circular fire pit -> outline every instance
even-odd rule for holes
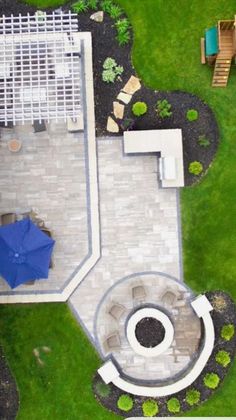
[[[172,323],[167,315],[160,310],[155,308],[147,308],[138,309],[128,320],[126,333],[130,345],[136,353],[145,357],[154,357],[159,355],[169,348],[172,343],[174,335],[174,329]]]

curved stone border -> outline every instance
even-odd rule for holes
[[[117,387],[124,391],[134,395],[149,397],[162,397],[177,393],[191,385],[200,375],[213,351],[215,339],[215,334],[214,325],[210,313],[214,309],[205,295],[199,295],[191,304],[198,317],[203,319],[205,337],[204,344],[199,357],[190,371],[182,378],[171,384],[164,386],[155,386],[151,387],[139,385],[136,385],[120,377],[120,373],[119,372],[111,360],[104,364],[98,371],[99,374],[106,384],[111,382]]]
[[[138,310],[129,318],[126,331],[128,340],[130,345],[136,353],[142,356],[147,357],[154,357],[159,355],[169,348],[173,340],[174,336],[174,329],[172,324],[168,316],[157,308],[146,307]],[[145,347],[140,344],[136,337],[135,330],[136,326],[140,320],[144,318],[154,318],[162,323],[165,330],[165,335],[163,341],[159,344],[154,347],[150,348]]]

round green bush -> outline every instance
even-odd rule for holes
[[[186,114],[186,116],[187,120],[191,122],[197,120],[198,118],[198,111],[194,109],[189,109]]]
[[[103,398],[107,398],[111,393],[111,389],[109,385],[108,385],[103,382],[100,381],[96,383],[95,388],[98,395]]]
[[[142,405],[143,415],[146,417],[152,417],[159,413],[159,408],[157,402],[153,400],[149,399],[151,400],[146,400]]]
[[[181,408],[179,400],[176,398],[170,398],[172,399],[168,400],[167,405],[168,411],[172,413],[179,413]]]
[[[186,402],[191,406],[195,405],[196,404],[200,401],[200,397],[201,395],[199,391],[193,388],[193,389],[188,390],[186,393]]]
[[[218,375],[214,373],[209,373],[205,375],[204,380],[203,380],[206,387],[212,389],[216,389],[218,387],[220,380],[220,379]]]
[[[132,109],[133,114],[138,117],[143,115],[146,114],[147,110],[147,104],[144,102],[137,102],[133,104]]]
[[[217,363],[224,367],[226,367],[230,364],[231,360],[230,355],[229,353],[223,350],[219,351],[218,351],[216,355],[215,359]]]
[[[226,324],[228,325],[224,325],[221,330],[221,338],[222,338],[227,341],[230,341],[233,337],[235,333],[235,329],[233,324]]]
[[[189,164],[189,169],[188,167],[189,173],[190,173],[197,176],[198,175],[200,175],[203,170],[203,166],[200,162],[196,161],[194,161]]]
[[[130,411],[133,407],[133,401],[132,397],[127,394],[124,394],[120,396],[117,402],[117,405],[119,409],[126,412]]]

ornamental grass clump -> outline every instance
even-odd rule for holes
[[[210,389],[216,389],[218,387],[220,380],[219,376],[215,373],[207,373],[204,378],[203,381],[205,386]]]
[[[230,355],[229,353],[223,350],[221,350],[217,352],[215,359],[217,363],[224,367],[226,367],[230,364],[231,360]]]
[[[198,144],[202,147],[206,148],[210,146],[210,142],[208,138],[204,135],[200,135],[198,139]]]
[[[119,66],[113,58],[109,57],[104,61],[103,65],[102,80],[107,83],[113,83],[116,81],[117,77],[121,75],[122,74],[124,70],[122,66]]]
[[[121,410],[126,412],[130,411],[133,407],[133,401],[132,397],[127,394],[124,394],[120,396],[117,402],[117,407]]]
[[[143,115],[146,114],[148,107],[147,109],[147,104],[144,102],[137,102],[133,104],[132,109],[133,114],[138,117]]]
[[[158,405],[156,401],[149,399],[151,400],[145,400],[147,401],[143,402],[142,407],[143,415],[146,417],[152,417],[158,414],[159,410],[159,409]]]
[[[201,174],[203,170],[203,166],[200,162],[196,161],[189,163],[189,167],[188,169],[190,174],[192,174],[196,176],[200,175]]]
[[[186,393],[186,402],[187,402],[189,406],[193,406],[198,403],[199,403],[201,394],[200,393],[198,390],[193,388],[193,389],[188,390]]]
[[[98,6],[98,0],[87,0],[87,6],[88,8],[93,10],[97,10]]]
[[[98,395],[103,398],[107,398],[111,393],[111,389],[110,386],[103,382],[100,381],[96,383],[95,388]]]
[[[181,408],[179,400],[176,398],[170,398],[172,399],[168,400],[167,404],[167,408],[169,412],[174,413],[179,413]]]
[[[226,324],[228,325],[224,325],[221,330],[221,338],[222,338],[226,341],[230,341],[233,337],[235,333],[235,329],[233,324]]]
[[[128,44],[128,43],[130,40],[130,34],[129,27],[130,29],[130,24],[127,18],[122,18],[124,19],[118,19],[115,25],[117,32],[116,40],[117,40],[119,45],[122,46]]]
[[[198,118],[198,111],[194,109],[189,109],[186,114],[186,117],[188,121],[193,122],[191,121],[196,121]]]
[[[87,2],[84,0],[80,0],[76,2],[77,3],[72,4],[72,8],[73,12],[77,13],[78,14],[82,13],[87,11],[88,7]]]

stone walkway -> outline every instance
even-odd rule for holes
[[[96,309],[103,296],[110,287],[125,276],[140,272],[151,271],[157,271],[169,274],[179,279],[182,275],[181,270],[179,235],[178,197],[176,189],[159,189],[157,175],[157,159],[155,155],[129,156],[123,156],[122,138],[97,139],[99,178],[101,239],[101,258],[72,295],[69,301],[73,309],[93,338],[94,336],[94,325]]]
[[[105,299],[100,303],[95,326],[95,334],[104,358],[108,356],[104,348],[103,344],[108,336],[115,332],[119,334],[121,342],[121,347],[112,353],[112,354],[124,374],[134,379],[140,379],[144,381],[166,382],[186,370],[193,359],[199,347],[199,342],[201,335],[201,326],[200,321],[194,312],[190,304],[190,300],[191,294],[184,284],[158,274],[145,274],[130,277],[125,279],[113,287],[106,295]],[[148,305],[147,304],[158,308],[168,315],[171,320],[174,327],[174,340],[171,346],[159,356],[147,358],[139,355],[133,351],[126,337],[126,324],[129,317],[137,308]],[[125,310],[119,321],[114,319],[109,312],[115,302],[124,306]],[[132,288],[141,284],[144,289],[147,296],[141,300],[132,299]],[[176,301],[172,304],[165,301],[165,293],[171,291],[176,297]]]

